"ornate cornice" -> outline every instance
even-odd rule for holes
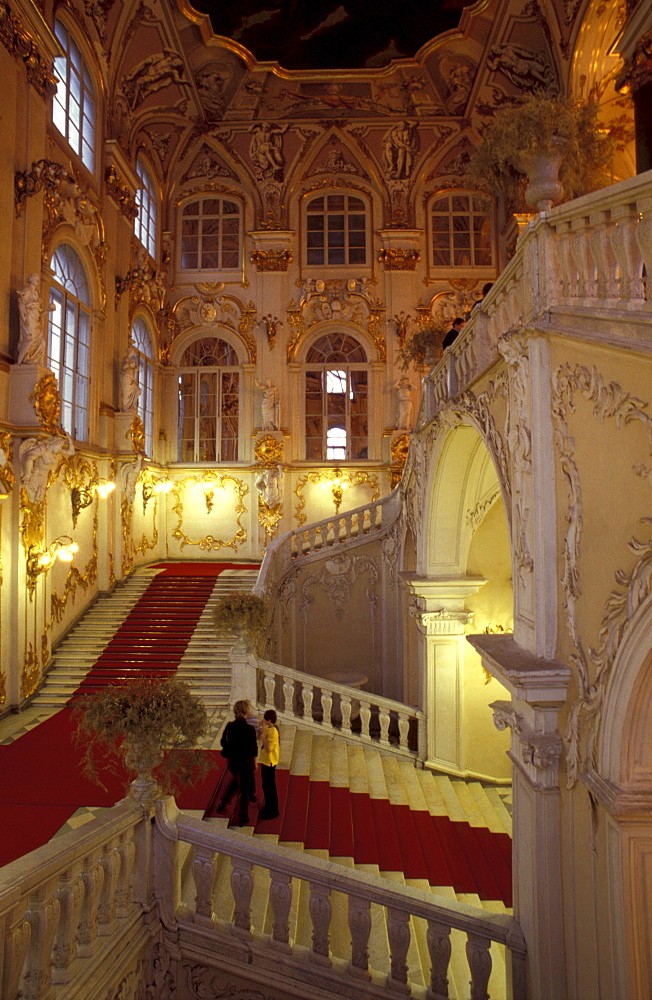
[[[558,766],[562,755],[563,745],[559,732],[535,732],[509,701],[495,701],[490,706],[493,710],[493,717],[496,728],[502,731],[508,728],[512,731],[513,737],[510,757],[528,776],[534,784],[551,788],[558,787]]]
[[[250,257],[251,262],[256,266],[257,271],[262,272],[284,272],[288,270],[288,266],[292,262],[293,256],[292,250],[288,249],[280,250],[253,250]]]
[[[385,270],[400,271],[414,271],[418,262],[422,259],[420,251],[413,249],[384,248],[379,251],[378,260],[383,266]]]
[[[53,71],[52,63],[43,57],[39,48],[32,36],[23,23],[12,10],[8,3],[0,0],[0,42],[16,61],[22,60],[26,66],[27,76],[30,83],[42,97],[49,97],[56,93],[57,87],[57,79]]]
[[[106,190],[108,195],[113,199],[120,211],[129,221],[133,221],[138,215],[138,208],[127,184],[122,180],[114,166],[111,165],[106,168],[105,175]]]

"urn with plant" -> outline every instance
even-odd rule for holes
[[[236,591],[219,597],[213,613],[213,623],[217,635],[232,637],[259,655],[264,651],[268,618],[266,601],[258,595],[243,591]]]

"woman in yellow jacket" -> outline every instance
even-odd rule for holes
[[[275,777],[276,767],[279,761],[279,733],[277,725],[277,715],[273,709],[268,709],[264,714],[259,733],[262,745],[258,758],[261,768],[261,777],[264,800],[263,807],[259,814],[259,819],[273,819],[278,817],[279,813],[278,801]]]

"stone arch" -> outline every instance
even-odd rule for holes
[[[247,364],[249,360],[247,354],[246,346],[236,332],[224,325],[218,323],[192,327],[183,331],[175,340],[171,348],[170,363],[171,367],[178,367],[184,352],[191,343],[201,338],[216,337],[228,343],[235,351],[240,365]]]
[[[305,364],[308,350],[319,338],[327,334],[336,333],[348,334],[360,343],[366,352],[367,357],[366,364],[375,359],[377,351],[372,339],[362,327],[350,321],[342,320],[326,320],[316,324],[306,331],[296,347],[294,361],[300,364]]]

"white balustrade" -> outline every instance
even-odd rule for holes
[[[144,955],[150,934],[142,919],[142,908],[135,900],[130,881],[136,854],[137,831],[149,823],[140,806],[119,806],[80,829],[62,836],[3,868],[0,878],[0,926],[3,930],[0,958],[0,993],[4,1000],[58,1000],[67,994],[92,996],[97,969],[114,962],[116,950],[125,955],[127,962]],[[145,882],[148,859],[143,862]]]
[[[466,956],[471,1000],[489,1000],[488,985],[492,969],[490,947],[494,942],[505,947],[505,984],[497,984],[500,994],[511,1000],[525,1000],[525,946],[517,921],[507,914],[494,914],[365,872],[336,865],[318,857],[244,835],[234,830],[206,824],[177,810],[172,799],[158,802],[155,836],[191,845],[194,854],[232,866],[230,884],[219,878],[213,884],[210,909],[216,916],[209,936],[196,937],[196,915],[181,906],[176,914],[178,947],[187,942],[196,961],[198,946],[215,955],[228,948],[228,935],[246,933],[248,943],[240,961],[256,965],[258,955],[266,963],[270,947],[283,953],[283,977],[306,985],[306,937],[301,925],[302,904],[293,906],[293,900],[307,899],[311,935],[307,960],[319,967],[319,984],[322,989],[330,985],[333,995],[339,995],[337,984],[344,977],[364,982],[365,996],[379,996],[385,991],[399,995],[410,995],[412,979],[421,973],[417,949],[410,948],[413,921],[425,920],[427,953],[430,963],[425,1000],[449,1000],[448,973],[451,956],[451,930],[461,931],[467,937]],[[334,893],[348,904],[349,948],[340,938],[334,963],[331,942],[332,907],[331,898]],[[371,987],[384,969],[370,962],[369,942],[376,919],[384,922],[389,951],[382,960],[377,952],[374,962],[384,961],[385,986]],[[259,929],[251,928],[250,911],[251,888],[254,883],[267,891],[266,904],[257,887],[259,913],[271,915],[271,937],[265,938],[268,917],[259,916]],[[169,883],[175,876],[166,865],[156,867],[156,895],[164,899],[171,891]],[[254,869],[261,869],[261,880],[254,876]],[[342,995],[350,996],[350,987],[344,987]]]
[[[416,756],[421,759],[419,748],[424,742],[421,734],[424,724],[423,713],[404,704],[302,672],[258,658],[249,653],[246,662],[250,671],[259,673],[255,688],[264,698],[258,709],[274,708],[282,719],[299,720],[302,724],[332,731],[348,739],[378,743],[398,753]],[[315,691],[320,692],[315,700]]]

